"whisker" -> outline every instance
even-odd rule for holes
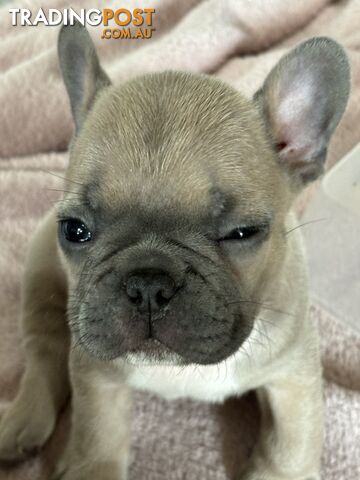
[[[77,195],[81,195],[81,192],[75,192],[67,190],[51,188],[45,188],[45,190],[50,191],[56,192],[67,193]]]
[[[80,182],[75,181],[62,176],[54,173],[49,170],[45,169],[42,170],[42,171],[56,177],[65,181],[66,182],[68,181],[75,184],[79,185],[84,186],[84,184]]]
[[[284,233],[284,235],[287,235],[292,232],[304,226],[316,223],[327,220],[329,220],[329,217],[325,217],[319,219],[308,221],[296,226],[289,230]]]
[[[227,306],[234,305],[244,303],[248,303],[257,305],[266,310],[271,311],[275,313],[278,313],[290,316],[295,316],[295,314],[289,312],[274,308],[268,305],[263,303],[250,300],[239,300],[237,301],[229,302],[225,305]]]

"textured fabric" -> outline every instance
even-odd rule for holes
[[[156,24],[157,32],[152,41],[100,41],[98,29],[92,32],[105,66],[113,80],[120,81],[139,73],[169,68],[213,72],[250,96],[262,82],[266,74],[279,58],[298,42],[315,35],[331,35],[346,47],[352,63],[353,91],[346,114],[333,139],[329,154],[329,165],[333,164],[360,139],[360,35],[360,0],[331,2],[326,0],[203,0],[154,0],[151,5],[157,7]],[[56,28],[11,27],[7,6],[0,9],[0,219],[0,395],[1,409],[14,397],[23,368],[23,362],[17,319],[19,311],[19,287],[27,242],[40,217],[58,199],[63,184],[61,178],[67,163],[67,153],[48,153],[65,149],[72,133],[72,124],[68,102],[60,78],[56,57]],[[134,410],[133,443],[130,480],[231,480],[237,467],[247,457],[256,436],[258,417],[253,396],[228,401],[224,406],[203,404],[187,400],[169,403],[139,391]],[[327,429],[323,460],[323,480],[358,480],[360,476],[360,338],[318,305],[313,305],[311,314],[320,327],[324,368],[324,390],[327,409]],[[0,469],[0,480],[45,480],[54,460],[61,453],[68,422],[68,411],[60,419],[58,430],[41,456],[13,469]],[[99,0],[71,2],[73,7],[92,8],[103,4]],[[314,188],[307,189],[298,203],[298,212],[303,212]],[[46,7],[46,2],[32,0],[31,8]],[[67,2],[56,0],[48,6],[60,9]],[[30,3],[25,1],[12,6],[29,7]],[[124,0],[122,6],[133,6],[132,0]],[[104,2],[105,7],[111,7],[115,2]],[[139,0],[136,7],[145,3]]]

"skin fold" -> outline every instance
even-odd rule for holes
[[[132,388],[146,389],[170,399],[184,396],[214,402],[255,389],[263,415],[260,441],[247,465],[239,472],[238,480],[319,480],[323,427],[321,372],[317,333],[308,316],[307,275],[303,246],[292,209],[293,200],[303,187],[322,173],[328,142],[344,111],[349,93],[349,66],[344,52],[336,42],[322,37],[303,42],[279,62],[251,101],[213,77],[176,72],[147,75],[113,87],[100,65],[88,33],[79,25],[63,28],[59,40],[59,59],[77,130],[71,144],[64,199],[43,219],[30,244],[22,290],[22,328],[27,364],[18,395],[0,421],[0,460],[20,460],[44,445],[54,428],[57,415],[71,393],[73,410],[71,438],[51,480],[126,480],[130,439]],[[77,243],[68,238],[85,233],[87,241]]]

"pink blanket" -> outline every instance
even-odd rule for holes
[[[353,88],[348,108],[332,142],[328,164],[332,165],[360,139],[360,1],[356,0],[332,2],[328,0],[183,0],[164,0],[142,1],[138,0],[135,7],[155,7],[154,25],[156,31],[152,40],[101,40],[99,28],[92,28],[92,34],[106,69],[113,81],[121,81],[140,73],[171,68],[214,73],[249,95],[255,91],[278,58],[298,42],[315,35],[329,35],[344,45],[351,60]],[[63,174],[67,161],[65,150],[72,133],[72,120],[56,57],[57,27],[12,27],[8,7],[30,7],[30,2],[24,1],[0,8],[0,217],[1,221],[0,242],[0,396],[1,408],[14,397],[23,368],[23,360],[17,321],[19,310],[19,285],[27,241],[39,219],[59,196],[52,189],[61,188]],[[247,456],[255,437],[258,420],[253,397],[231,400],[222,406],[202,404],[187,400],[168,403],[140,392],[136,396],[133,436],[133,453],[129,480],[222,480],[231,479],[237,467]],[[358,480],[360,475],[360,339],[353,330],[348,330],[320,306],[313,305],[311,313],[321,330],[327,422],[326,439],[323,457],[323,480]],[[67,428],[67,415],[65,411],[55,435],[40,456],[16,468],[0,470],[0,480],[45,480],[52,464],[61,451]],[[92,0],[75,0],[70,4],[75,8],[115,7],[119,2]],[[35,12],[40,7],[62,8],[68,3],[63,0],[48,1],[32,0],[31,7]],[[312,188],[301,197],[298,206],[299,213],[305,208]],[[134,8],[133,0],[123,0],[120,6]]]

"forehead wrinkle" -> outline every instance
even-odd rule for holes
[[[143,176],[139,176],[130,178],[126,176],[119,181],[114,185],[105,185],[101,188],[100,195],[104,202],[114,209],[118,208],[125,204],[128,205],[135,205],[148,211],[170,209],[175,216],[177,209],[182,208],[190,212],[203,209],[208,203],[208,196],[209,186],[206,177],[200,177],[196,176],[187,179],[187,182],[180,181],[176,178],[167,180],[158,178],[156,182],[153,177],[144,179]]]
[[[216,219],[228,211],[233,205],[233,200],[228,192],[227,194],[218,187],[213,186],[210,191],[210,212],[212,217]]]

